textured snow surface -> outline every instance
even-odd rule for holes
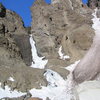
[[[61,45],[58,52],[60,59],[65,60],[71,58],[68,56],[63,54],[65,53],[62,53],[62,47]]]
[[[37,53],[37,48],[36,50],[35,42],[32,37],[32,35],[30,35],[30,41],[31,47],[32,57],[32,61],[33,59],[31,67],[35,68],[44,69],[46,64],[47,64],[48,60],[42,60],[46,57],[39,57]]]
[[[12,98],[20,97],[26,94],[26,93],[19,92],[16,90],[12,91],[8,86],[5,86],[5,89],[1,88],[1,82],[0,85],[0,99],[7,97]]]
[[[100,81],[89,81],[85,82],[79,85],[77,89],[79,96],[79,100],[100,100]]]

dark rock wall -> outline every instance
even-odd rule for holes
[[[88,6],[91,8],[95,8],[96,7],[100,8],[100,0],[89,0],[88,2]]]

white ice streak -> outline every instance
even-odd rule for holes
[[[61,45],[58,51],[58,52],[60,59],[65,60],[71,58],[68,56],[63,54],[65,53],[62,53],[62,47]]]
[[[9,79],[7,80],[14,82],[15,81],[13,77],[9,77]]]
[[[100,34],[100,18],[98,18],[96,14],[98,9],[96,8],[94,13],[92,15],[95,17],[92,19],[93,23],[92,27],[95,31],[96,35]]]
[[[16,90],[12,91],[8,86],[5,86],[5,89],[1,88],[1,82],[0,85],[0,99],[7,97],[11,98],[15,98],[20,97],[24,95],[26,95],[26,93],[19,92]]]
[[[32,37],[32,35],[30,35],[30,41],[31,47],[32,57],[32,61],[33,59],[31,67],[35,68],[44,69],[46,64],[47,64],[48,60],[42,60],[46,57],[39,57],[37,53],[37,48],[36,50],[35,42]]]

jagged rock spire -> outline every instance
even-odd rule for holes
[[[35,0],[35,4],[34,2],[35,5],[40,4],[41,5],[46,4],[44,0]]]
[[[95,8],[96,7],[100,8],[100,0],[89,0],[88,2],[88,6],[91,8]]]
[[[0,4],[0,17],[5,17],[6,13],[6,9],[5,8],[2,4],[1,2]]]

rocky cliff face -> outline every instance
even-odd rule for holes
[[[75,0],[70,0],[66,1],[66,0],[62,2],[61,0],[55,1],[57,0],[52,0],[52,1],[51,5],[46,4],[44,1],[38,0],[33,4],[33,5],[31,9],[32,13],[32,20],[33,18],[31,32],[32,32],[34,40],[36,41],[36,45],[38,52],[40,55],[41,56],[45,56],[48,60],[47,68],[52,68],[56,70],[57,68],[64,67],[82,58],[91,45],[94,34],[93,30],[91,27],[92,22],[91,21],[91,16],[88,14],[91,14],[91,10],[88,8],[82,7],[82,3],[80,0],[74,1]],[[59,55],[58,52],[61,45],[62,47],[62,52],[66,55],[70,56],[70,58],[65,60],[63,60],[59,59]]]
[[[2,87],[7,84],[13,89],[17,89],[21,91],[27,91],[32,88],[39,88],[41,83],[42,85],[46,85],[46,81],[43,77],[44,70],[47,69],[53,69],[53,70],[58,72],[59,74],[65,78],[68,74],[68,71],[64,69],[65,67],[74,62],[81,59],[85,54],[90,47],[93,41],[94,33],[93,29],[92,28],[92,23],[91,18],[92,10],[86,6],[82,4],[81,0],[52,0],[52,2],[50,5],[46,4],[43,0],[36,0],[36,1],[31,8],[32,14],[32,24],[31,29],[29,28],[25,28],[23,25],[22,19],[14,12],[7,10],[1,3],[0,6],[0,82],[2,83]],[[29,40],[29,34],[32,34],[34,41],[35,41],[38,54],[40,57],[45,56],[46,59],[48,59],[48,62],[45,69],[39,69],[33,68],[30,67],[32,61],[32,57],[31,46]],[[8,80],[9,77],[13,77],[16,81],[12,82]],[[67,56],[68,57],[64,59],[58,52],[62,52],[64,57],[66,54]]]
[[[31,46],[29,40],[29,34],[27,30],[23,25],[22,19],[14,12],[10,11],[6,9],[5,8],[1,3],[0,5],[0,82],[2,83],[2,87],[3,87],[8,84],[11,88],[12,89],[18,89],[22,91],[26,91],[34,87],[39,87],[40,79],[42,83],[43,79],[44,80],[42,77],[44,76],[42,75],[44,71],[43,70],[35,69],[31,68],[30,66],[32,61]],[[9,77],[13,77],[15,81],[13,82],[12,83],[9,79],[8,81]],[[33,78],[34,76],[34,80]],[[37,74],[38,73],[40,74]]]

